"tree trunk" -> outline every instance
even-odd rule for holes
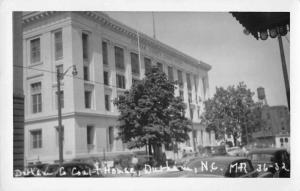
[[[163,163],[162,158],[162,149],[161,144],[157,143],[154,143],[152,146],[154,151],[153,156],[156,161],[157,161],[158,165],[161,165]]]

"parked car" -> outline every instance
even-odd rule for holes
[[[147,174],[143,177],[219,177],[242,178],[250,178],[258,176],[258,172],[254,169],[250,160],[244,157],[219,156],[212,157],[198,158],[191,161],[187,164],[187,168],[180,171],[171,171],[152,174]]]
[[[102,177],[102,175],[99,168],[97,171],[94,166],[87,163],[79,162],[69,162],[67,163],[63,163],[62,165],[58,164],[52,164],[48,165],[43,176],[46,177]]]
[[[227,154],[231,156],[245,156],[246,152],[245,154],[245,150],[244,152],[243,149],[239,147],[230,147],[225,150],[227,150]]]
[[[247,156],[252,162],[257,171],[267,177],[290,177],[290,159],[289,154],[286,149],[278,148],[266,148],[262,149],[256,149],[249,152]]]

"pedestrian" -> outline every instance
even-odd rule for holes
[[[135,154],[132,158],[131,162],[134,170],[137,172],[137,176],[139,176],[138,161],[138,159]],[[132,175],[130,176],[133,176],[134,172],[130,174]]]

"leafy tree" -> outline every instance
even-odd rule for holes
[[[237,145],[237,139],[241,136],[242,144],[246,144],[250,142],[251,138],[251,134],[256,126],[262,125],[261,116],[261,108],[259,103],[255,103],[252,98],[254,94],[242,81],[236,86],[229,86],[226,90],[222,87],[218,88],[217,86],[215,95],[210,99],[204,102],[205,107],[205,111],[202,117],[202,122],[206,124],[207,130],[214,130],[216,134],[216,140],[224,140],[226,143],[225,135],[229,136],[233,136],[234,144]]]
[[[150,72],[147,73],[144,79],[136,83],[127,91],[117,99],[114,102],[120,112],[120,115],[118,119],[120,123],[119,128],[119,137],[125,144],[126,142],[129,149],[148,146],[150,153],[153,147],[155,159],[159,161],[160,157],[162,156],[161,149],[162,144],[169,144],[173,141],[179,142],[183,142],[189,139],[188,132],[191,131],[190,126],[190,121],[184,116],[186,107],[181,98],[174,96],[175,83],[168,80],[165,73],[161,71],[156,67],[152,67]]]

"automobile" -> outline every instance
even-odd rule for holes
[[[87,163],[79,162],[68,162],[61,164],[62,165],[56,163],[48,165],[43,174],[43,177],[102,177],[102,173],[101,173],[100,169],[94,169],[96,168],[92,165]]]
[[[251,161],[245,157],[220,156],[215,156],[211,157],[198,158],[187,163],[187,167],[179,171],[170,171],[143,175],[143,177],[219,177],[242,178],[253,178],[258,176],[258,172],[253,168]]]
[[[231,156],[245,156],[245,151],[243,151],[243,149],[239,147],[230,147],[226,149],[227,154]]]
[[[247,158],[251,160],[254,166],[260,174],[262,174],[266,177],[290,177],[290,159],[289,154],[285,148],[265,148],[261,149],[255,149],[251,151],[247,154]]]
[[[227,154],[225,145],[221,145],[217,146],[207,146],[201,149],[200,153],[205,156],[226,156]]]

